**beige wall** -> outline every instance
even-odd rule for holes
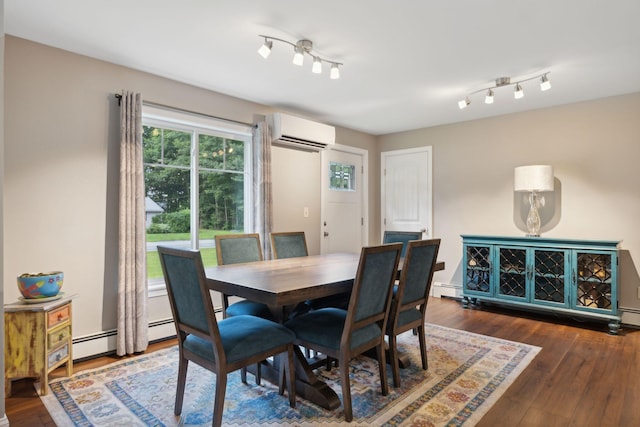
[[[124,89],[140,92],[145,100],[252,124],[254,118],[275,111],[270,107],[227,96],[17,38],[8,36],[6,40],[5,108],[5,229],[3,241],[6,248],[4,282],[5,301],[10,302],[19,296],[15,277],[21,273],[59,269],[65,272],[64,292],[78,295],[73,304],[74,339],[114,329],[116,324],[117,257],[117,202],[119,110],[114,94]],[[319,155],[281,148],[273,148],[274,175],[275,227],[279,229],[300,229],[306,232],[314,253],[319,251],[319,214],[320,208]],[[337,127],[337,138],[341,143],[376,150],[375,137]],[[157,321],[172,317],[165,296],[150,299],[149,321]],[[310,206],[310,218],[302,218],[303,206]]]
[[[547,197],[548,204],[543,219],[550,221],[540,229],[544,237],[621,240],[621,305],[640,312],[640,302],[638,298],[640,254],[640,166],[640,93],[462,123],[388,135],[379,138],[380,151],[421,146],[433,146],[433,180],[434,236],[443,238],[439,257],[446,262],[446,270],[436,274],[435,280],[461,285],[461,234],[500,235],[523,235],[527,232],[522,217],[523,200],[513,190],[513,171],[516,166],[532,164],[551,164],[554,168],[556,192]],[[480,104],[477,108],[491,108]]]

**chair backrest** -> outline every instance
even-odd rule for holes
[[[405,257],[406,251],[407,243],[412,240],[418,240],[422,239],[422,232],[394,231],[384,231],[383,240],[382,244],[393,243],[398,242],[403,244],[401,253],[401,257]]]
[[[407,249],[395,299],[393,303],[402,306],[414,307],[426,303],[429,294],[440,244],[440,239],[430,239],[428,240],[422,240],[412,241],[408,243]],[[395,311],[392,307],[392,312]]]
[[[251,234],[239,234],[215,235],[217,261],[218,265],[222,265],[258,261],[262,261],[263,257],[259,234],[255,233]]]
[[[272,232],[270,235],[273,258],[277,259],[308,256],[308,252],[306,243],[305,232]]]
[[[177,334],[181,345],[186,335],[193,334],[212,343],[216,360],[224,362],[225,358],[210,293],[207,286],[204,268],[200,252],[192,250],[187,250],[158,246],[157,248],[168,294]]]
[[[351,349],[355,350],[359,345],[372,340],[369,336],[356,336],[357,331],[377,322],[383,337],[389,311],[391,296],[400,258],[401,244],[397,243],[378,246],[364,247],[361,252],[359,263],[351,294],[341,345],[346,345],[347,339]]]

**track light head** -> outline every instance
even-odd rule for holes
[[[462,109],[466,108],[470,103],[470,101],[468,97],[463,100],[460,100],[458,103],[459,108]]]
[[[330,73],[330,79],[339,79],[340,77],[340,72],[338,66],[340,64],[336,63],[332,63]]]
[[[293,61],[292,61],[294,65],[302,66],[304,62],[304,53],[301,47],[294,47],[294,52]]]
[[[266,37],[263,45],[258,49],[258,53],[265,59],[267,59],[271,51],[273,45],[273,41],[269,40]]]
[[[318,74],[322,73],[322,62],[320,58],[316,56],[314,56],[314,58],[312,68],[312,73]]]
[[[524,97],[524,92],[522,88],[518,82],[515,87],[514,94],[514,98],[516,99],[520,99]]]
[[[540,85],[541,90],[544,91],[548,90],[551,88],[551,84],[548,79],[547,77],[547,73],[546,73],[542,75]]]
[[[492,90],[493,89],[489,89],[485,97],[485,103],[488,104],[492,104],[494,101],[494,94]]]

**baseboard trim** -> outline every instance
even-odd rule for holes
[[[631,325],[636,327],[640,326],[640,312],[637,308],[625,307],[618,307],[622,313],[622,323],[626,325]]]
[[[462,287],[458,285],[450,284],[439,282],[433,282],[432,285],[430,295],[436,298],[445,297],[449,297],[453,298],[458,299],[462,298]]]
[[[97,356],[114,353],[117,347],[117,330],[113,330],[105,331],[74,338],[73,341],[73,357],[74,361],[79,361],[96,357]],[[156,341],[174,337],[176,333],[172,318],[149,322],[149,342]]]

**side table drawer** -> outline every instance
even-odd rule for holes
[[[54,331],[50,331],[47,335],[47,348],[50,349],[57,347],[60,344],[68,340],[70,336],[70,326],[68,325],[60,329]]]
[[[64,346],[58,349],[53,351],[48,354],[48,367],[50,368],[60,362],[67,358],[69,351],[69,347],[66,343]]]
[[[72,307],[68,304],[64,306],[54,310],[48,313],[48,327],[50,328],[65,321],[69,320],[70,316],[71,308]]]

